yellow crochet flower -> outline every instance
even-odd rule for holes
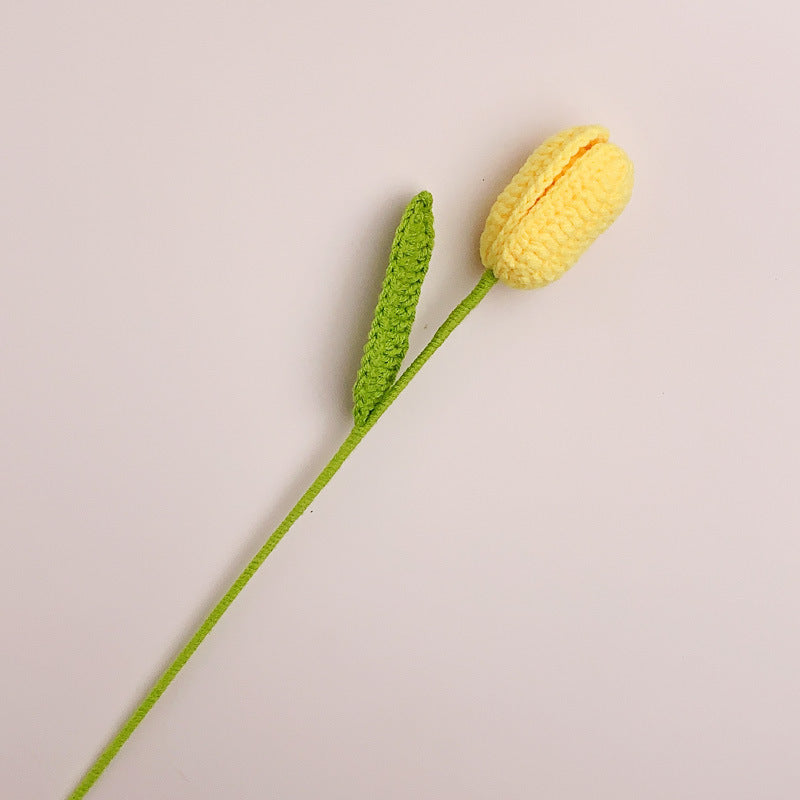
[[[492,270],[496,277],[515,288],[534,288],[544,286],[560,277],[619,215],[630,198],[633,185],[633,165],[623,150],[608,141],[608,131],[602,126],[581,126],[566,130],[550,138],[536,149],[493,205],[480,241],[480,256],[485,267]]]

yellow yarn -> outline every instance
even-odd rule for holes
[[[608,132],[603,126],[581,126],[566,130],[550,138],[537,148],[495,202],[489,214],[480,242],[480,256],[485,267],[492,270],[497,278],[516,288],[534,288],[544,286],[560,277],[619,215],[630,198],[633,186],[633,165],[623,150],[608,141]]]

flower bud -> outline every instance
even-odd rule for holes
[[[582,126],[566,130],[550,138],[536,149],[493,205],[480,240],[480,256],[485,267],[492,270],[496,277],[515,288],[534,288],[544,286],[560,277],[619,215],[630,198],[633,185],[633,165],[623,150],[608,141],[608,131],[600,126]]]

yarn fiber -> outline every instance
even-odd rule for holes
[[[428,269],[434,244],[434,224],[432,208],[432,195],[425,190],[414,197],[405,209],[395,235],[384,280],[353,391],[353,414],[356,425],[363,425],[380,399],[394,382],[409,346],[409,339],[423,282]]]
[[[633,185],[633,165],[623,150],[609,141],[608,129],[594,125],[570,128],[550,138],[535,150],[492,206],[480,242],[480,256],[485,267],[492,270],[496,277],[515,288],[537,288],[551,283],[572,266],[589,246],[621,213],[631,196]]]

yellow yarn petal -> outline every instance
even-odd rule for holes
[[[608,131],[600,126],[584,126],[569,129],[549,139],[532,154],[492,207],[480,243],[481,260],[499,279],[517,288],[541,287],[560,277],[620,213],[630,198],[633,184],[633,166],[624,151],[608,142]]]

